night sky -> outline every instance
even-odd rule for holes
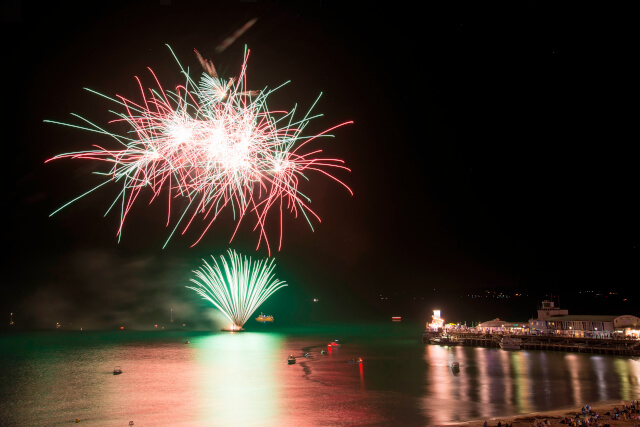
[[[230,245],[233,222],[223,216],[196,247],[197,230],[173,238],[164,250],[166,203],[137,201],[118,244],[119,211],[103,216],[120,189],[118,183],[96,191],[50,218],[48,214],[102,181],[90,173],[103,165],[71,160],[43,163],[56,154],[113,143],[106,137],[42,122],[46,119],[78,124],[72,112],[105,126],[117,106],[82,89],[86,87],[108,95],[138,96],[135,75],[151,86],[150,66],[167,89],[183,82],[166,42],[194,76],[201,72],[193,48],[212,60],[222,75],[233,76],[239,71],[245,44],[251,49],[247,78],[254,89],[292,81],[271,97],[270,108],[307,110],[321,91],[323,95],[315,111],[325,115],[313,121],[308,131],[317,133],[350,119],[356,123],[331,132],[336,137],[317,143],[327,154],[344,159],[353,172],[338,174],[354,191],[353,198],[339,185],[316,174],[303,188],[322,220],[313,233],[304,219],[285,216],[283,250],[275,253],[278,277],[291,285],[275,294],[261,309],[286,323],[330,320],[369,321],[399,315],[423,321],[438,307],[448,320],[529,319],[539,301],[552,295],[576,314],[640,314],[637,134],[635,124],[637,33],[627,10],[563,10],[531,4],[512,9],[416,9],[408,2],[358,6],[335,2],[203,2],[167,0],[163,1],[107,2],[92,7],[80,2],[9,2],[2,12],[4,160],[2,328],[12,311],[23,326],[49,328],[57,322],[90,327],[145,327],[166,321],[172,307],[176,318],[198,328],[211,328],[210,308],[184,285],[203,258],[224,253],[230,247],[255,257],[267,257],[265,246],[256,251],[257,236],[247,222]],[[254,17],[259,21],[219,56],[213,50],[223,39]],[[487,298],[501,293],[511,298]]]

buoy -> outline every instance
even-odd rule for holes
[[[80,419],[76,418],[75,421],[75,423],[79,423],[80,421]]]

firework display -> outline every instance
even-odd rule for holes
[[[228,250],[228,261],[224,256],[220,256],[220,263],[212,255],[213,265],[203,260],[204,264],[197,270],[193,271],[196,277],[189,280],[198,286],[187,286],[217,307],[232,323],[230,330],[240,330],[252,314],[267,298],[287,284],[275,278],[273,272],[275,266],[273,258],[256,261],[252,261],[251,257],[243,256],[232,250]]]
[[[322,157],[322,150],[314,147],[312,142],[321,137],[332,137],[329,132],[350,122],[345,122],[315,135],[305,135],[304,130],[310,121],[322,115],[311,113],[320,97],[300,119],[296,118],[296,105],[289,111],[270,111],[267,105],[268,96],[289,82],[273,89],[247,90],[247,63],[249,51],[245,50],[244,61],[239,76],[227,79],[219,77],[212,62],[205,59],[196,51],[196,55],[204,70],[198,82],[193,80],[169,47],[181,70],[185,83],[166,91],[150,68],[156,86],[147,89],[136,76],[142,99],[136,103],[118,94],[115,99],[88,89],[86,90],[115,102],[122,109],[110,123],[125,122],[131,129],[124,135],[112,132],[77,115],[85,124],[79,125],[48,120],[44,122],[59,124],[110,136],[118,145],[117,150],[95,145],[89,150],[60,154],[46,161],[70,158],[106,162],[110,169],[96,173],[105,176],[105,181],[56,210],[52,215],[84,196],[108,183],[117,183],[123,187],[107,212],[120,205],[120,225],[116,234],[121,238],[124,222],[144,190],[150,196],[150,203],[160,198],[168,201],[166,225],[170,230],[165,246],[178,229],[183,235],[198,219],[201,223],[201,231],[193,246],[200,241],[223,210],[232,210],[235,226],[229,237],[231,242],[244,218],[250,217],[258,237],[257,249],[263,241],[271,254],[266,224],[271,211],[279,213],[279,250],[282,245],[283,214],[287,212],[297,218],[301,213],[313,230],[312,219],[321,220],[309,206],[310,200],[300,189],[300,182],[309,180],[310,173],[319,173],[339,183],[352,193],[346,184],[329,172],[335,169],[349,171],[342,160]]]

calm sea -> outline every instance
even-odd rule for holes
[[[315,426],[382,425],[425,426],[593,404],[598,401],[639,399],[640,395],[640,360],[622,357],[534,351],[507,351],[496,349],[423,345],[418,325],[394,324],[382,326],[335,326],[324,328],[274,329],[272,325],[250,325],[250,331],[239,333],[170,331],[66,332],[29,333],[0,335],[0,426],[43,426],[70,425],[78,418],[83,425],[102,426],[162,426]],[[319,353],[337,338],[341,345],[325,355]],[[453,360],[460,363],[459,374],[448,368]],[[289,353],[298,357],[296,365],[286,364]],[[118,364],[124,373],[115,376],[111,373]],[[363,358],[363,364],[347,363],[358,356]]]

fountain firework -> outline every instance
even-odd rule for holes
[[[240,330],[252,314],[267,298],[287,284],[275,278],[273,272],[275,266],[273,258],[256,261],[252,261],[251,257],[243,256],[230,249],[228,250],[229,260],[221,255],[219,263],[212,255],[213,265],[203,260],[204,264],[197,270],[192,271],[196,277],[189,280],[197,285],[197,287],[187,286],[187,288],[192,289],[215,306],[232,322],[232,326],[228,330]]]

